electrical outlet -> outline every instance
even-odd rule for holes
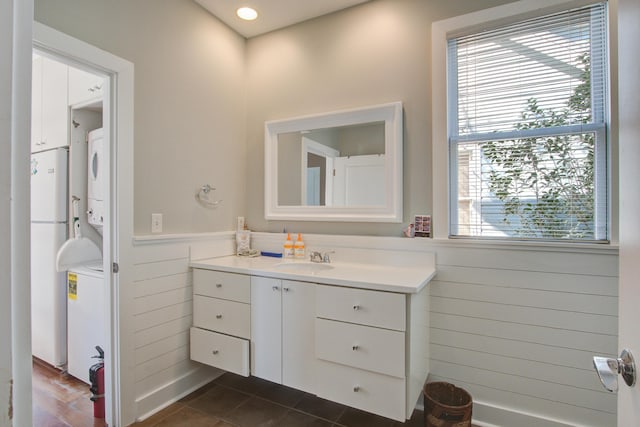
[[[152,233],[158,233],[162,232],[162,228],[163,228],[162,224],[163,218],[162,220],[163,215],[160,213],[153,213],[151,216],[151,229]]]

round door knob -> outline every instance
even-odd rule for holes
[[[353,308],[353,310],[358,311],[360,309],[360,305],[354,305]]]
[[[359,345],[353,345],[352,348],[353,351],[357,351],[359,349]]]
[[[279,287],[277,286],[273,286],[272,289],[274,291],[278,291],[279,289]]]
[[[282,289],[286,292],[289,292],[290,290],[290,288],[286,287],[285,287]]]
[[[221,319],[222,318],[222,314],[217,314],[216,317],[217,319]]]
[[[217,283],[216,286],[216,288],[221,288],[222,286],[222,284],[221,283]]]
[[[213,350],[212,353],[214,355],[216,355],[220,352],[217,350]]]
[[[353,389],[354,392],[359,392],[360,390],[360,386],[354,386]]]

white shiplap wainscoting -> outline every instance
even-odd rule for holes
[[[219,371],[191,361],[189,354],[189,329],[192,324],[192,277],[189,266],[190,259],[199,259],[233,254],[235,249],[235,234],[231,232],[189,235],[151,236],[138,237],[134,239],[134,324],[130,326],[134,329],[135,373],[136,419],[143,419],[174,402],[220,375]]]
[[[440,380],[451,382],[468,390],[474,399],[474,424],[484,426],[526,427],[611,426],[616,425],[616,396],[603,389],[591,365],[592,355],[616,356],[617,352],[618,247],[607,245],[539,245],[531,243],[511,243],[379,237],[316,235],[307,234],[303,236],[308,250],[333,250],[332,259],[350,261],[364,256],[369,263],[390,256],[399,264],[420,262],[420,252],[436,252],[437,275],[430,285],[430,339],[428,355],[431,381]],[[191,324],[192,283],[188,265],[189,260],[228,255],[234,252],[234,232],[198,235],[137,238],[135,242],[135,369],[138,418],[143,418],[175,401],[220,373],[189,360],[188,329]],[[261,250],[280,251],[285,237],[280,233],[252,233],[252,247]]]
[[[469,391],[474,399],[474,417],[478,424],[509,426],[616,426],[616,397],[602,387],[592,367],[592,355],[614,356],[617,352],[618,272],[618,258],[616,249],[569,250],[529,247],[477,247],[451,244],[437,246],[437,275],[431,286],[431,379],[453,382]]]

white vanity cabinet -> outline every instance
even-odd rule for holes
[[[427,291],[423,290],[415,295],[332,286],[318,285],[316,289],[316,326],[315,330],[316,354],[318,358],[316,388],[318,396],[390,418],[403,421],[411,416],[428,370],[428,308]]]
[[[311,393],[315,393],[315,366],[316,362],[314,349],[315,295],[315,284],[310,283],[251,276],[251,328],[252,332],[251,347],[251,372],[255,376]]]
[[[32,71],[32,111],[31,134],[31,151],[35,152],[69,145],[68,136],[68,105],[67,100],[68,72],[68,66],[48,58],[39,56],[33,58]]]
[[[249,276],[244,275],[200,269],[193,269],[193,326],[190,332],[190,349],[191,359],[203,363],[245,376],[249,376],[249,341],[251,337],[250,280]]]
[[[194,325],[192,329],[191,358],[225,370],[258,377],[313,394],[329,400],[403,422],[411,417],[429,372],[429,292],[426,284],[435,274],[435,259],[419,255],[416,265],[425,267],[385,266],[333,262],[321,267],[305,262],[284,262],[266,257],[251,258],[230,256],[192,262],[194,287]]]

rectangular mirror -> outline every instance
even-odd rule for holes
[[[274,121],[265,122],[265,219],[280,220],[402,222],[402,103],[395,102],[389,104]]]

